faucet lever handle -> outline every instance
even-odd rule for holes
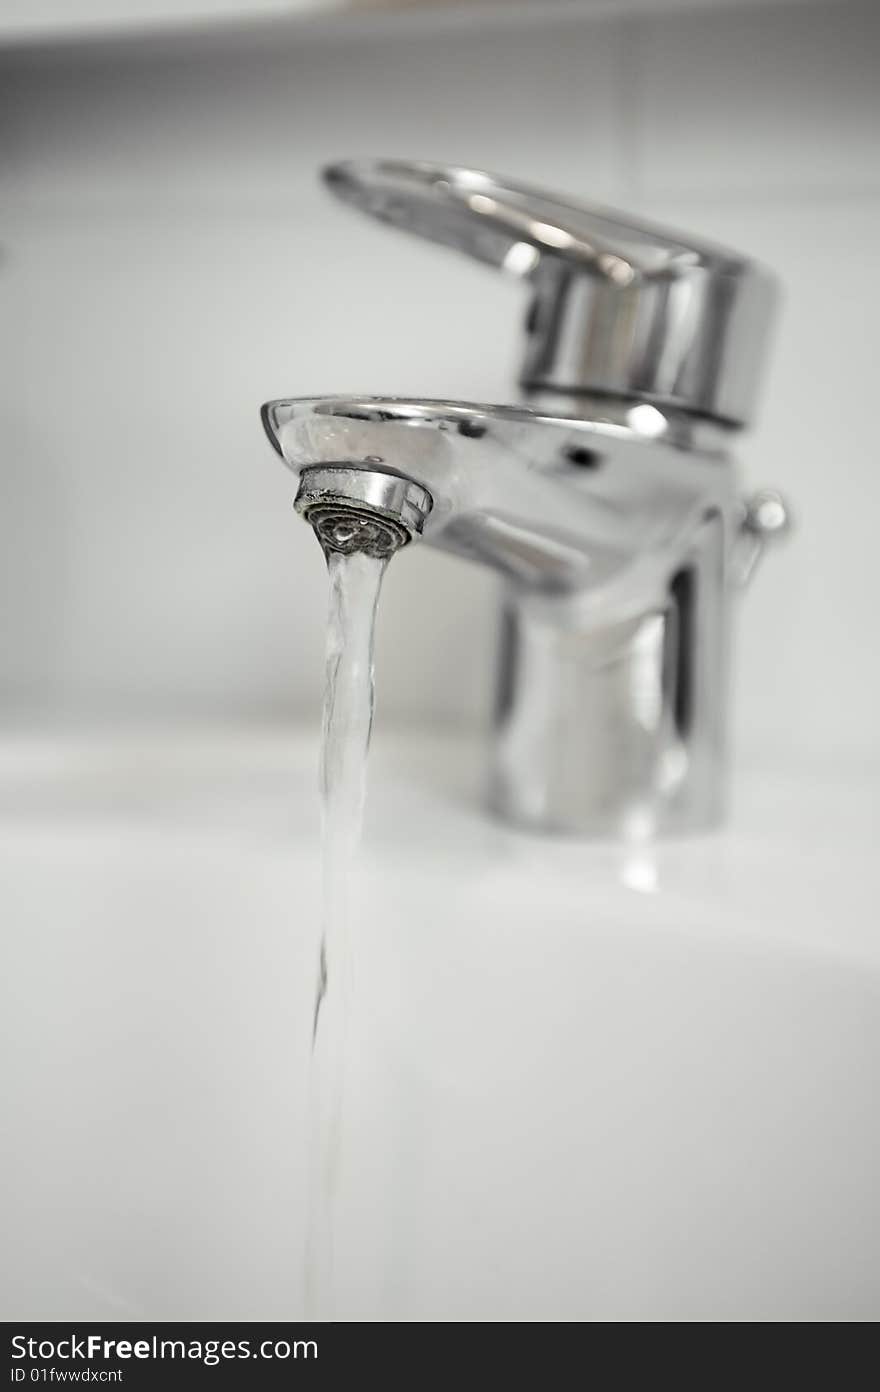
[[[356,160],[333,165],[324,171],[325,182],[336,195],[384,222],[454,248],[532,282],[536,297],[527,323],[528,345],[520,381],[527,394],[547,393],[575,397],[596,393],[639,398],[739,425],[750,418],[775,296],[772,276],[741,255],[605,208],[580,206],[479,170],[419,162]]]

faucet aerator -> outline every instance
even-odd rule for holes
[[[427,490],[402,476],[355,464],[307,467],[302,471],[295,503],[296,510],[312,527],[325,555],[362,553],[384,561],[420,534],[432,506],[432,500]]]

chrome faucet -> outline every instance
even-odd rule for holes
[[[491,804],[511,821],[539,829],[632,839],[713,826],[723,813],[726,763],[727,659],[733,592],[749,576],[767,539],[786,530],[785,504],[770,491],[743,502],[728,446],[751,417],[776,295],[771,276],[740,256],[614,213],[577,207],[475,170],[415,163],[362,161],[332,166],[324,176],[332,192],[381,220],[457,248],[531,283],[521,407],[353,396],[274,401],[263,407],[263,422],[274,446],[300,479],[296,507],[312,523],[324,549],[389,554],[416,538],[492,567],[504,580],[490,785]]]

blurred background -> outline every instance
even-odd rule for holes
[[[480,165],[572,195],[652,216],[752,253],[779,273],[787,294],[757,430],[741,447],[748,482],[786,490],[798,515],[798,542],[743,604],[736,711],[740,751],[758,755],[876,750],[880,658],[875,642],[874,530],[879,510],[870,337],[879,302],[878,13],[873,3],[499,3],[388,5],[177,0],[5,3],[0,23],[3,162],[0,284],[7,349],[2,385],[2,712],[15,723],[93,718],[314,719],[319,699],[325,594],[322,558],[291,512],[292,485],[262,437],[257,408],[271,396],[361,392],[514,400],[524,289],[459,257],[373,225],[330,200],[316,178],[323,162],[350,155],[387,154]],[[389,573],[380,622],[381,721],[477,722],[489,703],[494,622],[491,577],[425,550]],[[434,623],[417,622],[428,602]]]
[[[876,781],[854,783],[880,754],[875,538],[880,516],[874,334],[880,318],[880,9],[873,0],[408,0],[3,0],[0,4],[0,414],[0,930],[3,952],[5,1266],[0,1301],[5,1318],[279,1318],[300,1312],[304,1177],[301,1110],[318,896],[315,773],[327,583],[319,548],[292,510],[293,482],[261,434],[259,405],[271,397],[342,392],[515,400],[524,288],[459,256],[377,226],[330,199],[316,177],[325,161],[364,154],[459,162],[647,216],[752,254],[778,273],[786,293],[757,427],[739,448],[748,485],[778,487],[792,501],[797,536],[765,565],[740,607],[735,703],[737,768],[781,771],[777,783],[736,783],[737,837],[662,852],[663,896],[602,897],[614,858],[576,848],[536,847],[485,822],[466,740],[489,711],[496,624],[492,577],[423,547],[389,569],[379,615],[378,730],[403,732],[392,756],[378,753],[370,806],[375,901],[388,905],[366,973],[378,1030],[356,1067],[359,1184],[349,1195],[349,1310],[362,1317],[863,1318],[880,1308],[871,1050],[877,1043],[876,953],[868,888],[876,845]],[[443,790],[446,821],[419,800],[421,786]]]

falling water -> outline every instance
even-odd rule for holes
[[[309,1212],[306,1255],[306,1304],[308,1317],[327,1320],[333,1318],[334,1264],[334,1219],[339,1180],[346,1044],[352,980],[351,936],[353,905],[352,884],[362,829],[367,758],[374,706],[373,655],[375,617],[386,561],[358,551],[346,555],[328,550],[329,596],[321,774],[323,837],[323,906],[313,1018],[309,1129]]]

